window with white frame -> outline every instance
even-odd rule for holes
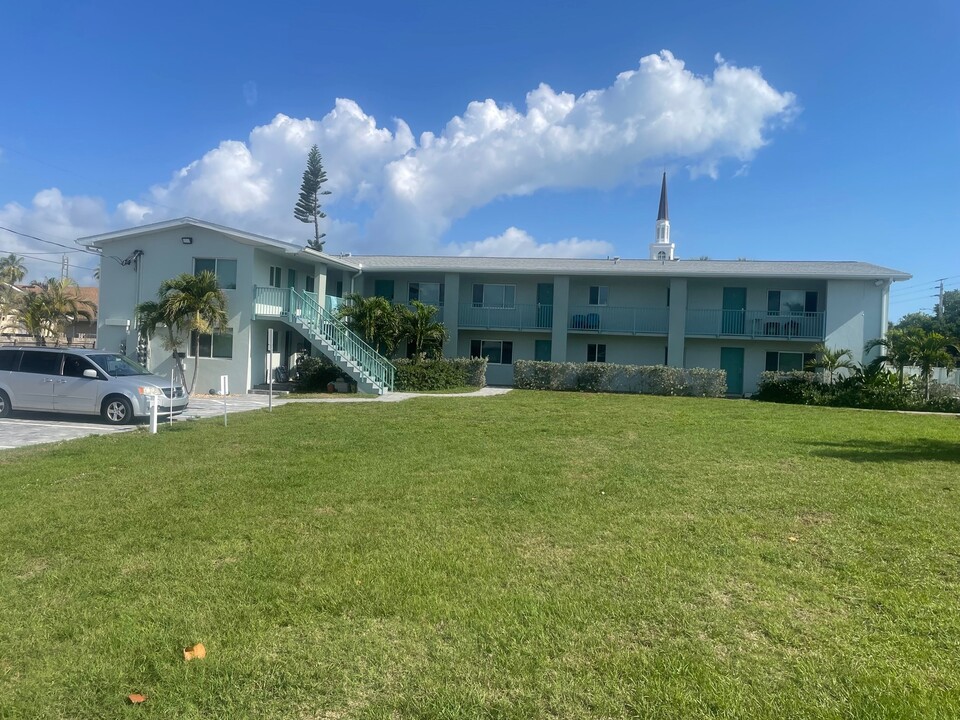
[[[516,286],[503,284],[478,284],[473,284],[473,303],[474,307],[496,308],[514,308],[515,304],[515,298]]]
[[[281,286],[282,271],[280,267],[274,266],[270,266],[269,271],[269,284],[271,287],[280,288]]]
[[[471,357],[483,357],[487,358],[489,364],[498,364],[507,365],[512,364],[512,341],[488,340],[471,340]]]
[[[440,307],[444,304],[444,283],[420,282],[410,282],[408,288],[408,302],[418,301],[425,304]]]
[[[593,343],[587,345],[587,362],[591,362],[606,363],[606,344],[591,344]]]
[[[765,369],[768,371],[780,372],[799,371],[806,369],[808,363],[815,359],[815,354],[810,353],[769,351],[766,354],[766,362]]]
[[[219,333],[200,333],[199,338],[199,358],[221,358],[228,359],[233,357],[233,332],[230,327]],[[197,332],[192,330],[188,352],[190,357],[194,357],[197,347]]]
[[[313,293],[315,292],[315,276],[311,275],[305,275],[305,286],[304,288],[306,292]]]
[[[209,258],[194,258],[194,274],[197,275],[204,271],[208,271],[213,272],[216,276],[221,289],[227,289],[231,290],[236,289],[237,275],[237,259]]]
[[[588,301],[589,305],[602,306],[607,305],[608,291],[608,286],[590,286],[589,291],[589,296]]]

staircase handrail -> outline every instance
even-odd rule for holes
[[[395,368],[389,360],[364,341],[360,336],[349,328],[344,322],[328,311],[312,298],[290,288],[291,297],[290,310],[291,314],[299,316],[316,333],[330,340],[341,351],[358,361],[362,369],[387,391],[392,391],[394,382]],[[326,326],[332,327],[340,337],[332,336]]]

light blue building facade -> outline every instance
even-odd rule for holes
[[[188,218],[81,239],[102,253],[98,347],[135,354],[137,342],[135,307],[140,301],[154,298],[161,281],[185,272],[215,271],[229,301],[229,330],[201,338],[200,359],[193,358],[192,343],[184,343],[188,375],[199,360],[198,391],[219,387],[219,376],[228,374],[232,391],[247,390],[267,381],[268,367],[293,364],[298,350],[325,354],[368,392],[390,392],[393,383],[392,366],[337,321],[335,309],[351,291],[404,304],[417,300],[436,306],[448,333],[444,356],[486,356],[489,384],[511,385],[517,359],[719,368],[726,370],[730,395],[750,395],[764,369],[800,369],[818,343],[851,350],[855,360],[864,360],[863,345],[885,332],[890,284],[911,277],[905,273],[862,262],[796,262],[676,260],[670,237],[664,184],[655,236],[647,259],[577,259],[379,256],[334,256],[258,235]],[[173,360],[158,334],[149,347],[149,365],[159,373],[169,372]],[[269,332],[274,336],[273,353],[268,357]]]

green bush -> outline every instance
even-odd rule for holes
[[[418,359],[414,360],[402,359],[393,361],[396,369],[395,380],[395,390],[408,392],[421,391],[442,390],[465,386],[484,387],[487,362],[487,358],[442,358],[440,359]]]
[[[960,389],[949,385],[931,384],[929,400],[925,395],[923,383],[914,378],[910,379],[901,386],[895,375],[885,370],[866,369],[860,368],[853,375],[841,379],[832,384],[823,382],[815,373],[801,372],[765,372],[761,374],[757,392],[751,397],[761,401],[818,406],[845,407],[867,409],[925,411],[960,413]]]
[[[343,376],[342,372],[326,358],[322,356],[316,357],[310,356],[301,358],[297,367],[299,375],[296,381],[296,392],[326,392],[329,383],[334,382]]]
[[[724,370],[699,368],[689,369],[660,366],[643,366],[602,363],[559,363],[524,360],[517,360],[514,364],[514,383],[517,388],[528,389],[594,392],[616,392],[661,395],[677,395],[707,397],[723,397],[726,393],[726,374]]]

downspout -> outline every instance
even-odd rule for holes
[[[351,294],[355,294],[355,282],[358,277],[362,274],[362,263],[358,263],[358,270],[356,274],[351,278],[350,285],[350,290]]]

